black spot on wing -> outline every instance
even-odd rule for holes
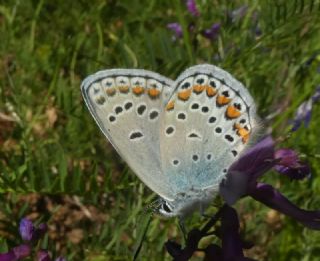
[[[127,111],[128,110],[133,106],[133,103],[131,102],[126,102],[128,103],[125,103],[124,107]]]
[[[142,132],[140,131],[135,131],[131,133],[129,137],[131,141],[132,140],[135,140],[143,137],[144,136]]]
[[[142,104],[143,105],[139,105],[138,109],[137,107],[137,112],[139,115],[143,115],[146,109],[146,105]]]

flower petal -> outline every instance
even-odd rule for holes
[[[310,167],[307,164],[300,161],[298,155],[294,150],[288,149],[280,149],[275,152],[275,159],[279,159],[278,163],[274,167],[279,173],[289,177],[293,179],[302,179],[311,175]]]
[[[33,224],[29,219],[25,218],[23,218],[20,222],[19,231],[21,236],[24,241],[31,241],[35,231],[35,228]]]
[[[214,23],[209,29],[205,29],[202,33],[203,36],[211,40],[215,40],[218,37],[221,26],[221,24],[219,23]]]
[[[290,178],[299,180],[307,177],[311,177],[311,172],[310,167],[306,164],[299,164],[299,166],[292,168],[280,165],[276,165],[275,168],[279,173],[284,175]]]
[[[275,158],[280,160],[278,163],[278,164],[288,166],[293,166],[299,160],[298,155],[294,150],[290,149],[278,149],[275,153]]]
[[[252,188],[249,193],[250,196],[268,206],[278,211],[295,219],[307,227],[313,229],[320,230],[320,210],[316,211],[310,211],[304,210],[299,208],[291,202],[279,192],[274,188],[270,184],[258,183],[255,188]]]
[[[1,253],[0,256],[0,261],[14,261],[18,260],[15,255],[13,251],[12,250],[6,253]]]
[[[168,25],[167,23],[167,28],[171,30],[174,34],[175,35],[175,39],[177,38],[181,38],[183,33],[181,25],[178,23],[169,23]]]
[[[251,184],[255,184],[258,177],[259,177],[269,170],[275,165],[274,154],[274,142],[271,136],[267,136],[255,145],[247,150],[230,168],[227,174],[226,178],[220,185],[220,193],[226,202],[230,205],[234,204],[237,199],[246,194],[248,189]]]
[[[29,256],[31,253],[31,248],[30,246],[26,244],[23,244],[16,247],[15,247],[11,250],[9,252],[0,254],[0,261],[16,261]]]
[[[18,246],[13,248],[13,251],[15,255],[18,258],[16,259],[21,259],[27,257],[31,254],[31,249],[30,245],[24,244]]]
[[[186,5],[189,12],[194,16],[199,16],[200,14],[197,8],[195,0],[187,0]]]
[[[315,91],[311,98],[303,102],[298,108],[296,112],[295,116],[293,120],[293,125],[291,129],[291,131],[296,131],[301,125],[304,122],[305,127],[308,127],[309,124],[311,119],[312,108],[313,104],[319,101],[320,99],[320,86],[318,86]]]
[[[312,95],[312,99],[313,103],[318,102],[320,99],[320,87],[319,85],[316,89],[316,90],[313,96]]]

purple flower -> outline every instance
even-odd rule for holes
[[[9,252],[0,254],[0,261],[14,261],[27,257],[31,254],[31,248],[30,246],[26,244],[23,244],[16,247],[15,247],[11,250]]]
[[[236,162],[229,169],[226,180],[220,184],[220,193],[228,204],[233,204],[239,197],[248,195],[268,206],[293,218],[302,223],[306,226],[313,229],[320,229],[320,211],[308,211],[300,209],[292,203],[270,185],[258,183],[257,179],[273,167],[278,168],[286,167],[286,174],[292,178],[306,176],[307,171],[305,165],[300,162],[296,155],[291,151],[282,149],[274,153],[274,142],[271,137],[266,137],[251,148],[247,150],[247,152]]]
[[[223,260],[249,260],[244,257],[243,250],[243,243],[240,237],[239,230],[240,229],[239,220],[236,211],[232,208],[226,205],[223,209],[221,216],[221,230],[222,252]]]
[[[29,219],[25,218],[23,218],[20,222],[19,231],[21,236],[24,241],[31,241],[33,236],[35,232],[35,228],[33,224]]]
[[[47,229],[47,225],[44,223],[40,224],[37,229],[30,220],[26,218],[23,218],[20,223],[19,229],[20,233],[21,236],[24,241],[32,241],[36,242],[38,240],[46,233]]]
[[[311,119],[312,107],[314,103],[319,101],[320,99],[320,86],[318,86],[313,96],[309,99],[301,104],[298,108],[296,112],[296,114],[293,120],[293,126],[291,130],[291,131],[295,131],[300,127],[303,122],[306,128],[309,124]]]
[[[220,186],[220,193],[224,198],[229,205],[233,204],[241,197],[247,195],[248,190],[250,186],[254,186],[257,179],[267,171],[271,169],[276,163],[274,160],[274,143],[273,139],[269,135],[263,139],[254,146],[250,148],[230,167],[227,175],[227,179],[222,182]]]
[[[255,260],[248,258],[244,257],[243,249],[246,248],[245,244],[241,238],[239,233],[240,227],[239,221],[236,210],[231,207],[225,204],[220,210],[221,227],[219,233],[218,231],[218,236],[221,240],[221,247],[217,245],[213,244],[209,245],[205,250],[206,258],[203,260],[221,260],[232,261],[230,260],[244,261]]]
[[[257,183],[255,188],[251,188],[250,192],[250,196],[257,200],[274,209],[286,215],[290,216],[300,222],[307,227],[313,229],[320,230],[320,210],[316,211],[309,211],[301,209],[296,206],[269,184]]]
[[[202,33],[203,36],[211,40],[215,40],[218,36],[221,26],[221,24],[219,23],[214,23],[209,29],[205,29]]]
[[[0,261],[15,261],[25,257],[30,256],[32,250],[31,246],[35,244],[47,231],[47,225],[44,223],[42,223],[36,228],[30,220],[24,217],[20,222],[19,231],[21,236],[23,240],[28,242],[28,244],[23,244],[13,248],[13,249],[6,253],[0,254]],[[51,261],[51,259],[48,251],[44,250],[39,250],[37,253],[37,261]],[[62,257],[58,257],[55,261],[66,261],[66,259]]]
[[[320,87],[319,85],[316,89],[315,93],[314,94],[311,98],[313,102],[314,103],[319,101],[320,99]]]
[[[279,161],[275,166],[275,168],[279,173],[294,179],[302,179],[308,176],[310,177],[311,175],[310,169],[308,165],[300,161],[297,153],[294,151],[290,149],[280,149],[275,152],[275,159],[278,159]]]
[[[250,260],[252,259],[245,258],[243,252],[244,244],[240,237],[239,228],[240,228],[237,213],[233,208],[225,204],[219,210],[214,217],[212,217],[202,229],[193,229],[188,233],[185,247],[183,247],[179,244],[173,241],[166,241],[165,246],[169,254],[176,260],[189,260],[192,256],[194,252],[199,250],[198,245],[201,239],[208,236],[213,227],[220,218],[221,221],[221,228],[213,234],[217,235],[221,240],[221,247],[216,244],[211,244],[204,249],[205,256],[204,260],[234,260],[241,261]]]
[[[181,25],[178,23],[169,23],[167,26],[167,28],[171,30],[174,33],[173,40],[175,40],[182,37],[183,32],[182,29]]]
[[[195,0],[187,0],[186,3],[187,8],[190,13],[194,16],[199,16],[200,14],[197,8]]]
[[[294,131],[296,131],[301,125],[303,121],[306,128],[309,124],[311,119],[312,105],[312,100],[310,99],[301,104],[297,109],[295,117],[293,121],[293,126],[291,130]]]

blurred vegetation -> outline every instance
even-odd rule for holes
[[[35,0],[1,0],[0,5],[0,240],[0,253],[20,243],[17,227],[20,219],[27,216],[38,222],[49,222],[49,235],[43,244],[54,253],[65,255],[70,260],[129,260],[143,230],[144,209],[154,199],[154,195],[135,177],[102,135],[84,105],[79,88],[82,79],[98,70],[106,68],[143,68],[156,71],[173,79],[186,67],[199,63],[212,63],[224,68],[247,86],[258,104],[259,113],[262,118],[274,115],[266,124],[266,128],[272,128],[274,138],[284,135],[299,104],[312,95],[320,80],[320,1],[294,0],[231,1],[211,0],[197,1],[200,17],[193,17],[187,10],[184,1],[124,0],[63,1]],[[260,260],[320,260],[320,235],[246,197],[237,203],[244,238],[256,245],[246,253],[251,257]],[[320,209],[320,197],[319,128],[320,108],[319,104],[314,107],[311,125],[307,128],[300,128],[283,146],[294,148],[304,155],[312,166],[313,178],[302,182],[291,181],[270,172],[264,179],[278,188],[296,204],[307,209]],[[171,260],[162,246],[168,238],[180,240],[181,236],[175,219],[164,220],[154,216],[140,255],[141,260]],[[183,27],[185,37],[174,41],[166,24],[178,21]],[[222,24],[216,40],[205,39],[200,32],[218,22]],[[196,215],[188,223],[188,228],[202,224],[203,220]],[[236,16],[231,12],[246,5],[246,14]],[[201,260],[196,255],[193,260]]]

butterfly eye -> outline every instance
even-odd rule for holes
[[[173,212],[173,208],[169,203],[165,202],[163,202],[163,203],[160,207],[159,209],[161,213],[162,211],[163,215],[164,213],[169,214]]]

